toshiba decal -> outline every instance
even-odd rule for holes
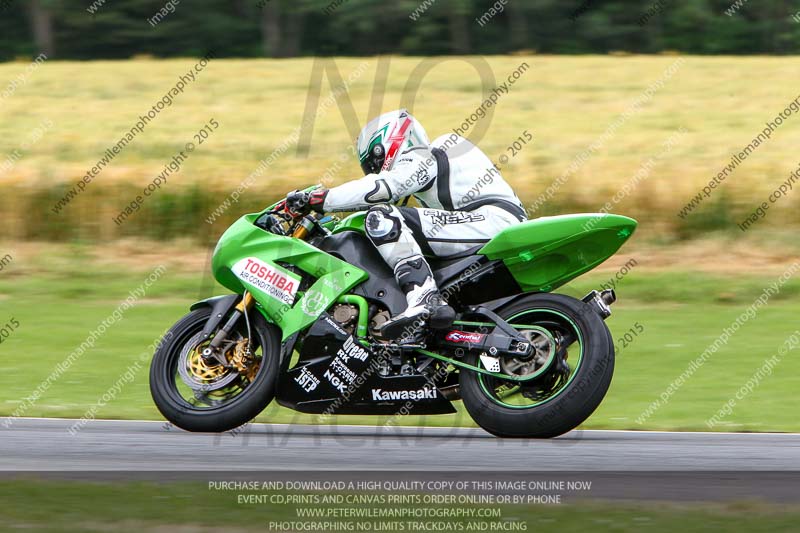
[[[254,257],[249,257],[239,261],[234,265],[233,272],[239,279],[281,302],[291,305],[294,301],[300,281],[299,277],[284,269],[264,262]]]

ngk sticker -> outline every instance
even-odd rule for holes
[[[467,332],[455,330],[453,330],[446,335],[445,340],[450,342],[463,343],[480,343],[484,337],[484,334]]]
[[[300,278],[286,270],[276,266],[270,265],[254,257],[250,257],[241,260],[234,265],[233,272],[239,279],[283,303],[290,305],[294,302],[300,281]]]

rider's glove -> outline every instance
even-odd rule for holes
[[[285,210],[291,215],[297,217],[307,214],[310,210],[309,202],[310,198],[310,193],[303,191],[296,190],[287,194],[285,202]]]
[[[295,190],[288,194],[285,201],[285,210],[293,216],[302,216],[309,213],[312,210],[322,213],[324,201],[329,189],[320,188],[309,192]]]
[[[321,214],[324,213],[324,203],[328,193],[328,188],[319,188],[311,191],[309,201],[309,205],[311,209]]]

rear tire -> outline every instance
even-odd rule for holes
[[[460,370],[461,393],[465,407],[475,422],[488,432],[500,437],[537,438],[552,438],[576,428],[592,414],[604,398],[612,379],[614,366],[614,349],[611,334],[602,319],[588,304],[565,295],[555,294],[533,294],[516,300],[498,311],[498,315],[512,324],[530,324],[530,317],[556,317],[565,324],[574,326],[576,335],[582,341],[579,362],[575,366],[573,350],[577,343],[570,345],[568,362],[572,368],[561,386],[552,396],[538,403],[532,400],[530,406],[509,405],[495,393],[492,385],[505,382],[467,370]],[[477,353],[470,353],[464,358],[467,363],[483,368]],[[547,379],[546,372],[540,379]]]
[[[152,397],[158,409],[166,419],[182,429],[195,432],[222,432],[236,428],[252,420],[274,399],[277,377],[279,370],[280,338],[275,327],[266,323],[265,319],[257,312],[251,312],[250,318],[253,336],[254,353],[260,349],[261,361],[253,380],[247,383],[238,395],[218,406],[200,408],[188,402],[177,388],[181,378],[176,373],[184,347],[201,332],[211,313],[211,308],[205,307],[188,313],[170,329],[154,355],[150,370],[150,387]],[[239,322],[244,326],[244,318]]]

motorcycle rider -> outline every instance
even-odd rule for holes
[[[398,283],[406,295],[408,309],[383,324],[381,335],[394,339],[410,335],[409,328],[426,323],[433,328],[443,328],[452,324],[456,314],[442,296],[435,282],[431,268],[425,257],[443,257],[456,255],[481,245],[509,226],[526,220],[526,214],[519,199],[489,158],[471,142],[455,133],[438,137],[431,143],[422,125],[405,109],[383,113],[364,127],[357,140],[357,151],[365,176],[332,188],[321,188],[308,192],[294,191],[286,197],[286,210],[295,215],[304,215],[312,209],[318,212],[367,210],[365,224],[366,234],[394,273]],[[392,204],[413,195],[422,208],[399,207]]]

